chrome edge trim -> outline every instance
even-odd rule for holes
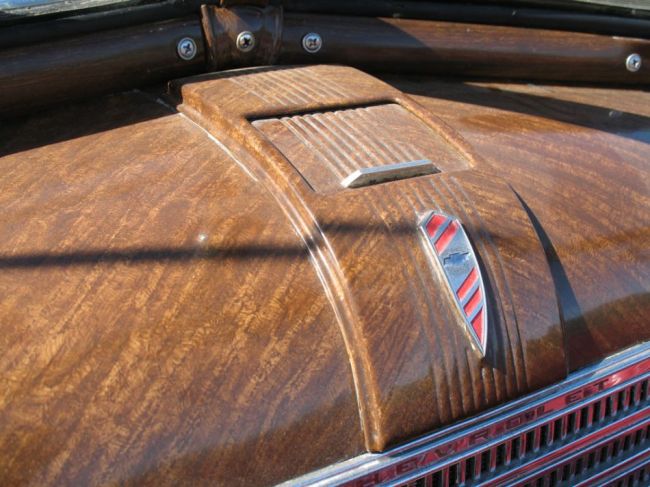
[[[522,429],[533,427],[536,422],[550,419],[554,413],[565,413],[572,408],[578,408],[598,395],[605,395],[628,381],[617,378],[616,373],[627,371],[631,379],[650,373],[650,341],[629,348],[605,359],[599,363],[573,373],[563,381],[470,418],[382,453],[367,453],[287,481],[279,485],[306,486],[340,485],[362,481],[371,475],[391,469],[399,471],[398,475],[380,480],[386,483],[403,480],[409,477],[419,477],[475,450],[481,450],[493,443],[500,443],[508,436]],[[534,415],[531,419],[506,430],[486,431],[529,414]],[[468,445],[459,445],[470,435],[481,437],[484,441]],[[552,410],[539,409],[550,403],[555,406]],[[418,459],[426,458],[426,464],[417,465]],[[446,454],[441,456],[439,451],[441,447],[446,447]],[[452,451],[449,447],[449,443],[458,447]],[[438,456],[428,460],[427,454]]]
[[[429,159],[418,160],[358,169],[349,175],[341,181],[341,185],[346,188],[356,188],[389,181],[402,179],[431,174],[440,172]]]
[[[650,465],[650,450],[644,450],[618,464],[613,465],[609,468],[605,469],[589,479],[582,480],[575,484],[574,487],[587,487],[593,485],[596,481],[601,485],[610,485],[615,481],[626,476],[639,469]]]
[[[545,472],[550,471],[562,464],[584,455],[583,450],[572,451],[573,443],[568,443],[558,450],[553,450],[539,457],[535,458],[532,462],[518,466],[496,477],[492,477],[485,481],[485,485],[522,485],[534,479]],[[648,425],[650,408],[644,408],[635,414],[640,417],[630,424],[627,417],[605,426],[613,431],[598,438],[599,429],[576,441],[586,444],[586,448],[591,449],[604,445],[616,438],[621,437],[643,425],[644,427]],[[611,470],[620,465],[614,465],[605,470]],[[552,459],[553,455],[559,458]],[[629,461],[626,457],[623,462]],[[596,441],[590,442],[594,437]],[[639,455],[635,454],[631,459]],[[594,475],[600,475],[600,471]],[[590,477],[589,481],[594,480]]]

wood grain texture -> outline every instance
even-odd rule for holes
[[[422,125],[420,131],[404,130],[399,140],[404,147],[418,147],[423,129],[435,132],[428,142],[430,151],[456,151],[460,169],[478,164],[476,156],[439,118],[424,112],[399,92],[358,71],[342,67],[309,67],[288,69],[281,76],[293,79],[294,98],[274,99],[259,93],[272,88],[261,81],[277,75],[278,69],[260,71],[258,84],[242,93],[236,72],[179,81],[172,86],[183,100],[181,109],[234,150],[249,153],[242,161],[274,193],[283,198],[305,240],[312,242],[321,259],[315,262],[323,276],[351,359],[367,448],[380,451],[395,443],[565,377],[566,369],[557,305],[544,253],[531,224],[515,196],[503,182],[491,177],[477,185],[474,173],[459,171],[457,176],[442,174],[365,189],[321,194],[315,193],[280,151],[251,124],[250,120],[309,112],[328,113],[330,109],[376,104],[381,101],[398,104]],[[437,209],[462,218],[482,251],[493,292],[493,331],[491,350],[486,360],[472,350],[460,315],[456,315],[443,281],[435,279],[417,228],[425,212]],[[301,161],[313,174],[323,167],[323,161],[312,156]],[[365,158],[379,157],[378,145],[366,144]],[[365,129],[359,118],[346,135],[363,133]],[[303,79],[318,78],[317,89],[310,93]],[[242,74],[253,85],[255,70]],[[352,156],[360,164],[361,150]]]
[[[2,140],[10,141],[0,162],[0,371],[0,478],[5,485],[74,485],[127,483],[157,485],[197,484],[243,485],[274,483],[362,452],[363,444],[350,368],[336,320],[310,261],[310,253],[269,194],[216,143],[191,122],[138,92],[46,114],[2,130]],[[67,141],[28,149],[25,139],[39,133],[39,140],[63,138]],[[124,126],[108,128],[105,114],[120,120]],[[87,135],[74,136],[81,125]]]
[[[501,78],[588,82],[592,84],[619,83],[646,85],[650,82],[650,40],[631,37],[610,36],[540,29],[422,20],[285,13],[278,5],[269,6],[261,2],[247,2],[246,6],[226,4],[202,6],[200,15],[115,29],[114,21],[98,24],[112,28],[90,33],[85,26],[79,30],[84,34],[47,42],[48,34],[38,34],[39,43],[0,50],[0,117],[11,117],[58,103],[145,85],[208,70],[280,64],[324,63],[343,64],[381,72],[392,71]],[[194,38],[198,48],[197,56],[190,61],[183,61],[176,55],[176,44],[184,37]],[[305,53],[301,40],[307,32],[318,32],[324,40],[323,48],[316,54]],[[256,36],[256,47],[247,53],[238,50],[235,43],[238,33],[250,30]],[[625,69],[625,58],[632,53],[639,53],[645,61],[638,72],[632,73]],[[7,35],[13,47],[20,36]]]
[[[499,78],[612,83],[647,84],[650,80],[650,66],[645,62],[637,72],[629,72],[625,66],[626,57],[635,52],[645,59],[650,58],[650,40],[639,38],[601,35],[567,31],[462,22],[451,22],[402,18],[329,15],[288,12],[283,13],[280,7],[233,6],[229,8],[206,6],[202,12],[212,66],[228,68],[274,64],[308,64],[326,63],[341,64],[382,72],[436,73],[440,74]],[[243,29],[253,32],[258,40],[257,46],[251,52],[241,53],[235,46],[235,38]],[[320,34],[323,47],[316,53],[306,52],[302,45],[303,36],[311,32]]]
[[[427,78],[387,77],[388,84],[347,67],[316,67],[246,70],[181,80],[171,87],[180,113],[139,91],[45,113],[1,128],[0,175],[0,477],[6,484],[270,484],[370,450],[379,450],[556,381],[575,369],[650,337],[648,187],[649,93],[607,89],[446,83]],[[313,191],[285,155],[251,122],[395,103],[435,134],[431,149],[454,151],[460,164],[438,174],[366,187],[321,193]],[[416,228],[420,217],[429,210],[441,210],[463,221],[485,271],[491,330],[485,359],[475,351]],[[410,151],[422,142],[407,129],[399,138]],[[367,156],[381,160],[379,145],[364,143]],[[305,162],[314,172],[324,163],[315,157]],[[357,119],[350,131],[364,133]],[[361,163],[362,150],[349,158]]]
[[[0,117],[19,116],[44,106],[91,96],[165,81],[172,77],[183,76],[203,71],[205,61],[202,32],[199,18],[189,18],[181,19],[110,30],[44,44],[21,47],[0,51]],[[177,53],[177,43],[184,37],[190,37],[195,41],[198,51],[196,57],[189,61],[181,60]]]
[[[394,78],[390,82],[414,95],[419,103],[438,114],[462,133],[464,138],[483,156],[486,169],[507,179],[526,205],[536,222],[550,261],[562,313],[571,370],[590,364],[622,348],[650,339],[650,151],[650,95],[644,91],[571,87],[506,84],[447,83],[421,78]]]
[[[437,170],[457,170],[467,168],[467,161],[437,133],[396,103],[337,110],[277,118],[254,120],[253,124],[273,143],[301,174],[315,191],[327,192],[340,191],[343,179],[360,169],[373,168],[419,160],[430,160]],[[307,87],[302,94],[308,101],[311,92]]]
[[[214,5],[201,5],[201,19],[207,47],[208,66],[213,71],[221,70],[225,67],[238,67],[256,65],[267,65],[274,64],[280,49],[283,9],[278,6],[256,6],[250,3],[246,5],[232,6],[225,8]],[[241,51],[236,44],[238,35],[242,32],[249,32],[254,36],[255,46],[249,51]]]
[[[534,80],[579,81],[597,84],[614,82],[647,85],[650,81],[650,63],[645,63],[638,72],[631,73],[625,67],[625,60],[630,53],[639,53],[645,61],[650,58],[650,40],[529,28],[390,18],[348,17],[286,13],[282,33],[282,49],[277,62],[282,64],[321,63],[343,64],[380,72],[434,73],[446,76],[452,75]],[[318,32],[323,41],[323,48],[316,54],[306,53],[300,43],[306,32]]]

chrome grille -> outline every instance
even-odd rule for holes
[[[487,485],[517,485],[527,487],[544,487],[564,485],[591,485],[595,482],[627,486],[647,484],[650,461],[650,343],[645,343],[604,361],[596,366],[573,375],[557,385],[384,453],[364,455],[289,482],[293,485],[338,485],[361,486],[380,485],[424,487],[441,487]]]
[[[532,428],[526,429],[502,442],[475,452],[413,481],[398,484],[411,487],[448,487],[479,484],[484,485],[515,484],[527,487],[561,485],[568,482],[573,485],[582,478],[586,478],[611,466],[616,466],[619,459],[648,449],[647,441],[650,428],[648,415],[650,378],[633,381],[620,388],[588,401],[580,406],[549,417]],[[574,458],[570,455],[578,445],[590,445],[587,452]],[[537,474],[528,474],[532,467],[544,471]],[[570,456],[566,461],[558,463],[557,456]],[[598,439],[607,434],[607,441],[601,445]],[[631,423],[635,424],[631,432],[626,427]],[[521,479],[522,475],[526,475],[526,480]]]

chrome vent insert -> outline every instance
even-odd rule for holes
[[[361,168],[355,171],[345,178],[341,183],[342,186],[348,188],[355,188],[367,186],[384,182],[437,173],[439,171],[429,159],[404,162],[376,167]]]
[[[623,485],[647,485],[650,475],[650,342],[628,350],[549,388],[385,453],[364,455],[295,480],[290,484],[305,485],[344,485],[359,486],[382,485],[424,487],[439,487],[489,485],[517,485],[527,487],[542,487],[565,485],[591,485],[595,483],[611,483]]]

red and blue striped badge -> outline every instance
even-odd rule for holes
[[[486,296],[481,271],[474,251],[460,221],[446,215],[438,213],[432,213],[423,220],[421,227],[436,261],[441,267],[449,288],[454,297],[468,330],[475,340],[481,353],[485,355],[487,342],[488,328],[488,315],[486,305]]]

